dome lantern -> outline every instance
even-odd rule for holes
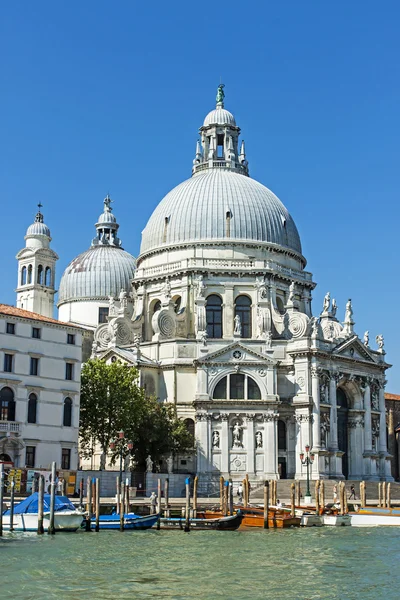
[[[192,170],[192,175],[211,169],[220,169],[227,170],[249,176],[247,162],[238,160],[239,154],[238,149],[240,129],[236,124],[233,114],[224,108],[224,102],[225,94],[223,90],[225,84],[219,84],[216,99],[216,108],[208,113],[200,130],[202,151],[199,153],[196,149],[196,156]]]
[[[92,246],[107,245],[118,247],[122,249],[122,243],[117,234],[120,225],[117,223],[116,218],[112,213],[112,209],[110,205],[112,201],[108,193],[104,201],[104,208],[103,212],[99,217],[98,221],[95,226],[97,231],[97,236],[92,241]]]

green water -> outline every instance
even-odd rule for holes
[[[111,532],[46,535],[7,533],[0,540],[0,599],[25,599],[104,600],[155,599],[198,599],[205,600],[218,598],[241,600],[270,599],[389,600],[400,597],[400,528],[321,528],[275,531],[253,530],[230,532],[197,531],[186,534],[180,531]]]

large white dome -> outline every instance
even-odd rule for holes
[[[270,190],[258,182],[246,176],[232,171],[214,168],[197,174],[179,185],[167,194],[154,211],[142,233],[141,254],[157,249],[183,243],[231,240],[252,241],[264,242],[291,249],[301,254],[301,242],[295,223],[284,205]],[[227,215],[228,211],[230,215],[230,226],[227,232]]]

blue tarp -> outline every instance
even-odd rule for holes
[[[38,514],[38,493],[36,492],[24,500],[14,507],[14,514]],[[59,496],[55,495],[55,511],[57,512],[63,510],[75,510],[74,506],[66,496]],[[50,502],[51,494],[44,494],[44,512],[50,512]],[[10,515],[10,510],[4,511],[4,515]]]

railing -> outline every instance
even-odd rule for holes
[[[20,423],[12,421],[0,421],[0,432],[20,433]]]
[[[248,175],[247,166],[243,166],[239,163],[232,164],[231,162],[223,160],[212,160],[212,165],[211,167],[208,161],[207,161],[194,165],[192,171],[194,173],[200,172],[212,168],[228,169],[228,170],[239,173],[244,175]]]

